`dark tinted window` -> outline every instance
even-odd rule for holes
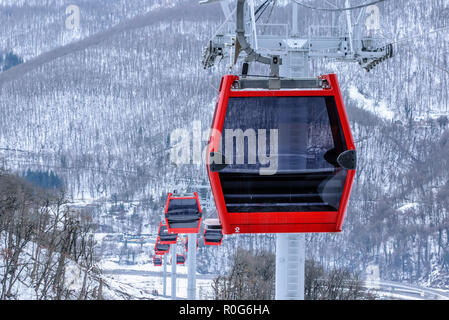
[[[199,210],[197,201],[194,197],[194,199],[171,199],[169,203],[169,206],[167,212],[168,213],[175,215],[186,215],[199,213]]]
[[[256,133],[256,138],[265,141],[266,154],[270,155],[270,129],[277,129],[278,135],[278,172],[324,169],[333,169],[336,165],[334,157],[346,149],[337,111],[333,97],[235,97],[229,99],[222,134],[222,153],[226,155],[226,135],[241,132],[246,133],[244,140],[244,149],[239,152],[236,150],[237,138],[233,139],[233,158],[226,161],[231,164],[222,171],[224,172],[254,172],[261,167],[266,167],[266,164],[261,164],[258,156],[256,163],[251,164],[248,154],[252,149],[255,154],[259,153],[258,143],[248,144],[251,135]],[[260,129],[266,129],[266,136],[257,135]],[[238,165],[239,160],[244,163]]]
[[[221,230],[206,230],[204,236],[205,240],[209,242],[220,242],[222,238],[222,234]]]
[[[154,260],[154,264],[158,265],[162,264],[162,259],[158,258],[157,258],[155,259]]]
[[[159,236],[164,235],[168,235],[168,231],[167,226],[163,225],[160,227],[160,231]]]
[[[170,245],[166,244],[157,243],[156,247],[157,251],[163,251],[161,252],[167,251],[169,250],[169,246]]]
[[[236,154],[236,140],[233,145],[232,159],[226,159],[229,165],[219,172],[221,184],[228,212],[279,212],[336,211],[339,207],[347,171],[340,168],[336,161],[337,156],[347,149],[342,130],[334,97],[236,97],[229,99],[223,130],[221,150],[226,155],[230,155],[226,151],[226,129],[239,129],[243,132],[253,129],[256,134],[259,129],[266,129],[266,154],[269,155],[270,129],[278,129],[278,161],[276,173],[269,175],[260,175],[260,169],[268,164],[261,164],[258,156],[255,164],[249,164],[248,142],[252,139],[245,136],[245,148],[243,154]],[[253,150],[256,154],[260,151],[257,142]],[[244,164],[236,163],[243,158]]]

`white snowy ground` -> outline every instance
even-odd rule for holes
[[[358,89],[358,88],[353,85],[349,89],[349,96],[352,100],[356,102],[357,106],[363,109],[371,112],[377,115],[386,120],[392,120],[394,117],[394,112],[388,109],[386,101],[375,101],[374,99],[370,99],[364,96]]]
[[[103,272],[103,278],[107,281],[114,287],[130,295],[131,299],[171,299],[171,265],[167,265],[166,296],[163,296],[163,266],[155,266],[151,263],[132,265],[122,265],[106,259],[101,265]],[[181,277],[181,275],[187,275],[187,265],[177,265],[176,272],[178,276],[176,282],[176,297],[182,299],[187,299],[187,277]],[[196,284],[197,292],[197,299],[202,300],[207,300],[213,298],[212,294],[211,279],[201,279],[201,275],[197,273],[197,280]],[[158,293],[157,295],[153,294],[155,289]]]

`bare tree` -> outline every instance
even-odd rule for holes
[[[265,251],[256,253],[242,249],[238,249],[232,258],[232,266],[228,276],[220,276],[215,279],[212,285],[214,292],[215,299],[232,300],[246,300],[250,299],[267,300],[274,298],[274,284],[275,262],[273,254]]]
[[[219,276],[213,281],[212,286],[215,299],[224,300],[263,300],[274,299],[275,271],[275,259],[274,254],[267,252],[254,253],[248,250],[238,249],[232,258],[232,264],[230,272],[224,276]],[[357,274],[352,273],[346,269],[333,269],[328,271],[321,265],[315,261],[307,260],[305,268],[305,299],[310,300],[344,300],[373,299],[376,297],[366,290],[363,285]]]
[[[352,273],[348,270],[335,268],[331,270],[325,270],[324,267],[315,261],[307,259],[305,267],[305,300],[349,300],[372,299],[376,299],[375,295],[371,293],[364,288],[363,284],[358,275]]]
[[[97,298],[93,296],[94,286],[93,276],[98,273],[94,249],[95,245],[91,229],[92,223],[82,212],[72,210],[67,204],[66,194],[62,191],[58,193],[44,191],[29,184],[15,176],[2,173],[0,177],[0,260],[0,299],[10,299],[19,298],[18,286],[33,287],[36,299],[70,299],[75,298],[82,299]],[[83,272],[83,282],[80,292],[76,295],[67,284],[66,270],[69,265],[76,267]]]

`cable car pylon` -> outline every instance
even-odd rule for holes
[[[335,35],[336,25],[331,30],[331,35],[298,37],[298,3],[293,2],[292,29],[289,36],[278,36],[257,34],[256,21],[252,0],[246,13],[247,0],[237,0],[236,9],[230,10],[230,0],[204,0],[199,3],[210,3],[220,1],[226,20],[209,42],[203,53],[203,67],[209,68],[222,59],[229,47],[231,66],[236,64],[241,53],[245,55],[240,77],[236,75],[225,75],[222,79],[219,96],[214,116],[207,157],[207,170],[215,203],[224,234],[243,233],[276,233],[276,299],[304,300],[305,232],[341,232],[357,164],[355,147],[336,75],[331,74],[309,79],[309,62],[311,58],[332,59],[343,62],[357,62],[367,71],[393,55],[392,44],[382,45],[383,39],[363,36],[362,28],[367,4],[351,8],[348,0],[344,3],[347,8],[363,10],[353,27],[350,14],[346,14],[346,33]],[[260,169],[267,164],[266,158],[253,165],[239,163],[232,144],[226,153],[226,138],[222,139],[226,129],[245,131],[249,128],[267,131],[274,127],[273,136],[278,137],[279,144],[273,148],[278,161],[276,169],[272,173],[262,174]],[[270,71],[268,76],[251,76],[248,71],[251,61],[269,65]],[[223,30],[234,11],[236,29]],[[254,144],[257,139],[247,132],[248,150],[251,138]],[[249,153],[238,156],[239,160],[251,157]],[[268,0],[262,6],[276,2]],[[261,148],[258,140],[257,149]]]
[[[167,295],[167,261],[167,255],[164,255],[163,258],[163,296],[166,297]]]
[[[187,295],[187,300],[196,300],[196,264],[197,254],[196,249],[197,237],[197,233],[189,233],[188,250],[188,254],[187,258],[188,262],[188,272]]]
[[[171,296],[172,300],[176,300],[177,299],[176,295],[177,283],[177,272],[176,254],[177,244],[172,244],[171,247],[172,245],[171,252],[172,250],[171,269]]]

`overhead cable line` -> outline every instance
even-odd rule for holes
[[[400,39],[393,42],[390,44],[394,44],[407,41],[418,38],[426,36],[430,34],[442,31],[447,30],[449,29],[449,26],[445,26],[447,27],[443,27],[429,31],[423,34],[418,35],[409,37],[407,38]]]
[[[362,8],[382,2],[387,1],[385,0],[378,0],[374,1],[364,4],[351,7],[343,8],[322,8],[311,6],[307,4],[305,4],[297,0],[291,0],[294,2],[303,7],[310,9],[328,11],[342,11],[353,10]]]

